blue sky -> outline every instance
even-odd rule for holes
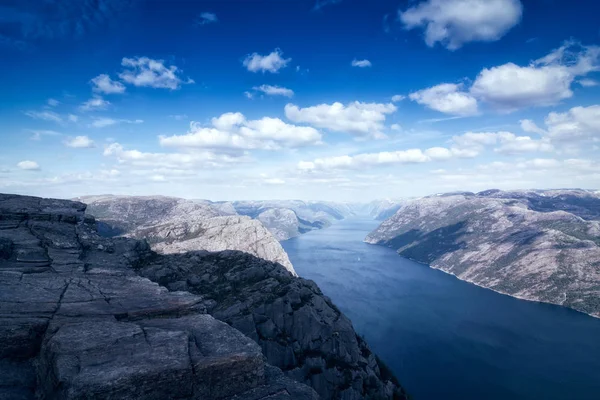
[[[0,138],[0,191],[67,198],[87,194],[159,194],[216,200],[286,198],[364,201],[375,198],[416,196],[458,190],[576,187],[600,189],[600,5],[596,1],[532,0],[308,1],[81,1],[5,1],[0,3]]]

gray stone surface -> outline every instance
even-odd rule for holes
[[[282,369],[286,376],[312,386],[322,398],[348,399],[377,398],[404,398],[404,392],[385,371],[367,345],[355,332],[351,323],[321,291],[314,282],[291,276],[281,265],[263,260],[246,253],[234,251],[226,251],[218,253],[192,252],[154,260],[140,267],[139,273],[173,290],[184,289],[204,297],[208,312],[218,319],[226,322],[259,343],[269,363]]]
[[[523,191],[503,192],[496,189],[475,194],[467,193],[429,196],[409,203],[366,237],[365,242],[385,245],[397,249],[400,254],[452,274],[459,278],[496,291],[524,299],[559,304],[600,318],[600,195],[594,192],[579,190]]]
[[[0,399],[229,399],[325,399],[404,398],[404,392],[382,368],[363,340],[356,335],[350,322],[312,282],[295,277],[284,266],[239,251],[201,252],[161,255],[152,251],[146,242],[123,237],[111,238],[98,235],[95,220],[84,215],[85,206],[80,203],[0,194],[0,236],[11,248],[0,261]]]
[[[267,366],[259,345],[239,331],[207,314],[206,305],[212,303],[201,296],[182,291],[171,291],[137,274],[134,270],[150,260],[163,257],[152,252],[147,243],[125,238],[103,238],[96,233],[94,221],[84,216],[85,205],[80,203],[0,194],[0,243],[10,244],[0,260],[0,399],[19,399],[187,399],[264,398],[273,393],[289,393],[288,398],[313,399],[319,398],[311,388],[286,378],[274,378],[265,372]]]
[[[244,251],[270,261],[278,262],[288,269],[292,274],[296,274],[288,257],[276,238],[258,221],[245,216],[231,215],[233,208],[229,205],[196,200],[196,201],[160,196],[150,196],[146,197],[105,195],[107,196],[88,196],[79,198],[88,204],[88,212],[105,225],[106,231],[112,235],[120,234],[129,237],[148,240],[153,250],[164,254],[179,253],[195,250],[219,251],[224,250],[237,250]]]

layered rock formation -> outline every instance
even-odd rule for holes
[[[276,200],[272,201],[238,201],[231,203],[239,214],[248,216],[260,220],[280,241],[288,239],[316,229],[322,229],[330,226],[332,222],[342,219],[354,214],[351,208],[347,205],[342,203],[326,202],[306,202],[298,200]]]
[[[369,243],[385,245],[397,249],[400,255],[428,264],[472,283],[520,298],[558,304],[600,317],[600,197],[597,193],[579,190],[502,192],[497,189],[476,194],[470,193],[431,196],[413,201],[384,222],[364,240]]]
[[[231,215],[231,208],[222,204],[218,206],[210,202],[194,201],[177,198],[158,196],[139,197],[133,196],[108,196],[89,196],[78,199],[88,204],[88,212],[102,223],[101,228],[110,235],[117,234],[135,238],[148,240],[153,250],[166,254],[197,250],[219,251],[224,250],[239,250],[253,254],[261,258],[279,263],[295,274],[293,267],[287,255],[275,237],[258,221],[245,216]]]
[[[325,398],[355,398],[404,396],[401,389],[384,376],[373,355],[353,331],[349,322],[320,292],[314,283],[296,278],[282,266],[241,252],[195,252],[179,255],[161,255],[151,251],[146,242],[123,237],[110,238],[97,235],[95,220],[84,216],[85,204],[75,202],[0,194],[0,399],[227,399],[317,399],[319,395],[302,381],[309,383]],[[286,373],[268,364],[265,359],[281,364],[282,357],[261,352],[277,348],[263,343],[272,339],[285,349],[284,343],[289,343],[293,351],[285,356]],[[144,277],[140,273],[169,286],[170,290]],[[318,371],[322,358],[326,365]]]

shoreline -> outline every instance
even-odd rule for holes
[[[463,279],[452,272],[431,265],[411,258],[407,257],[401,255],[395,251],[398,256],[428,267],[429,268],[435,270],[440,271],[455,278],[459,280],[476,286],[485,289],[490,290],[494,292],[502,295],[507,296],[520,300],[545,304],[549,304],[555,306],[561,307],[593,318],[600,319],[600,315],[596,315],[587,313],[576,309],[559,304],[541,300],[528,298],[500,291],[477,283],[473,281],[467,279]],[[363,240],[364,243],[371,245],[380,246],[389,248],[393,250],[393,248],[384,245],[367,242],[366,240]]]

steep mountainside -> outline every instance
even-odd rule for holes
[[[369,243],[385,245],[397,249],[400,254],[455,275],[461,279],[520,298],[558,304],[600,317],[600,223],[597,219],[600,208],[600,197],[597,193],[577,190],[503,192],[494,190],[474,194],[470,193],[432,196],[413,201],[384,222],[364,240]]]
[[[212,203],[159,196],[144,197],[107,195],[83,197],[78,199],[88,204],[87,212],[97,218],[102,223],[98,228],[108,234],[120,234],[130,237],[148,240],[153,250],[166,254],[197,250],[219,251],[224,250],[237,250],[244,251],[264,259],[280,263],[295,275],[293,267],[287,255],[275,237],[258,221],[245,216],[231,215],[231,209],[223,204],[216,206]]]
[[[384,199],[382,200],[377,200],[370,202],[367,206],[367,213],[374,219],[383,221],[393,215],[401,208],[410,201],[407,199]]]
[[[110,238],[97,235],[95,221],[84,214],[85,204],[76,202],[0,194],[0,371],[0,399],[246,399],[251,400],[318,399],[406,398],[404,392],[354,331],[349,321],[313,283],[294,276],[281,265],[237,251],[214,253],[204,251],[173,255],[155,254],[145,242],[123,237]],[[280,365],[284,372],[269,363]]]
[[[283,200],[279,201],[237,201],[232,203],[235,209],[239,214],[248,216],[260,220],[280,241],[288,239],[316,229],[321,229],[330,226],[333,221],[342,219],[353,214],[349,206],[341,203],[327,202],[307,202],[296,200]]]

